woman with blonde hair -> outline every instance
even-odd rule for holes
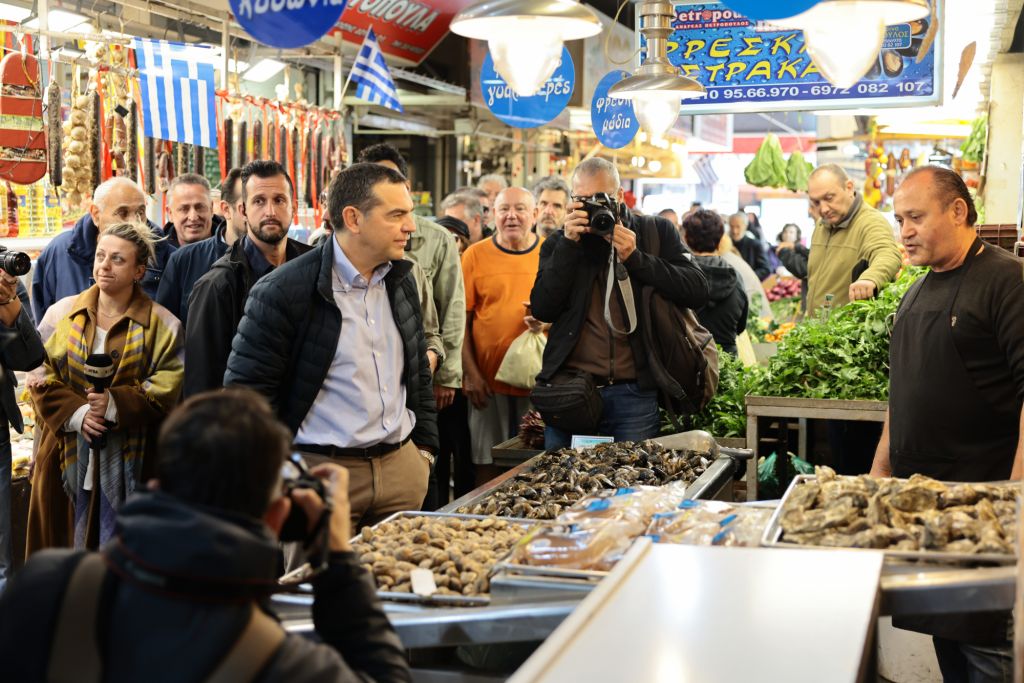
[[[34,465],[26,553],[46,547],[73,545],[77,548],[97,548],[112,536],[116,509],[152,469],[156,434],[161,422],[178,400],[183,380],[182,338],[179,320],[144,294],[139,284],[154,255],[154,237],[146,225],[123,223],[110,226],[98,238],[93,271],[94,285],[78,295],[59,300],[49,308],[38,327],[48,355],[44,364],[29,376],[28,385],[37,412],[37,448]],[[115,368],[108,389],[98,392],[86,373],[85,361],[92,353],[106,353],[112,360]],[[105,439],[105,446],[95,449],[94,442]]]

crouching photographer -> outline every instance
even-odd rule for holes
[[[115,537],[97,554],[48,549],[34,554],[0,599],[0,654],[10,680],[149,681],[409,681],[410,676],[404,653],[377,600],[373,583],[351,552],[347,470],[329,463],[307,470],[299,457],[289,458],[291,433],[277,421],[268,401],[247,389],[232,389],[195,395],[171,414],[160,431],[158,473],[148,492],[133,495],[119,511]],[[268,611],[267,598],[278,589],[281,560],[278,538],[284,536],[305,540],[318,571],[314,578],[313,622],[322,644],[285,632]]]
[[[642,332],[642,296],[645,286],[676,306],[697,309],[706,304],[709,295],[708,282],[681,243],[675,227],[663,218],[633,216],[625,207],[617,167],[605,160],[593,157],[576,166],[572,178],[572,212],[567,215],[562,232],[553,233],[541,246],[539,270],[530,298],[534,317],[551,325],[540,374],[530,399],[546,421],[545,449],[555,449],[570,446],[572,434],[609,435],[617,441],[640,440],[656,436],[659,430],[658,387],[648,361],[651,349]]]

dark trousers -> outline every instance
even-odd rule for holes
[[[436,507],[445,506],[449,501],[449,482],[454,478],[454,495],[456,499],[474,489],[474,468],[471,458],[471,444],[468,417],[468,404],[465,396],[461,390],[456,390],[454,400],[451,406],[438,413],[438,425],[440,437],[440,446],[435,467],[436,485]]]
[[[1013,683],[1013,654],[1010,642],[1003,646],[979,646],[935,636],[933,641],[940,669],[945,683]]]
[[[849,421],[828,420],[828,440],[833,459],[832,465],[837,473],[843,475],[856,475],[867,474],[870,470],[883,427],[882,423]]]

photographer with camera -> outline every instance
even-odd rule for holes
[[[54,549],[33,555],[0,600],[0,653],[8,680],[16,681],[68,680],[175,681],[225,680],[238,681],[410,681],[403,649],[382,611],[372,581],[351,551],[346,469],[325,463],[294,479],[294,465],[286,462],[292,435],[275,417],[268,401],[248,390],[233,389],[196,395],[174,410],[160,432],[158,476],[146,492],[135,494],[117,514],[117,535],[97,554]],[[313,579],[312,616],[319,642],[299,635],[287,635],[269,610],[267,598],[276,591],[281,556],[278,539],[299,509],[307,533],[325,530],[315,542],[326,544],[324,567]]]
[[[546,421],[545,449],[569,447],[573,433],[612,436],[618,441],[647,439],[657,435],[659,428],[657,387],[649,369],[648,349],[637,325],[641,287],[648,286],[677,306],[698,309],[706,304],[710,293],[706,278],[680,241],[676,228],[664,218],[636,217],[624,207],[618,171],[613,163],[597,157],[585,160],[575,168],[572,178],[573,204],[562,228],[543,243],[537,277],[530,298],[533,314],[538,320],[552,323],[532,400]],[[558,420],[561,410],[548,407],[581,397],[570,394],[583,394],[590,420]],[[552,402],[542,400],[544,390],[556,395]],[[653,250],[655,235],[659,246]]]
[[[27,292],[17,277],[22,255],[27,262],[27,255],[0,249],[0,334],[0,406],[2,413],[0,420],[0,594],[12,572],[12,452],[9,431],[11,425],[20,433],[24,430],[23,418],[16,402],[15,389],[18,384],[13,371],[28,371],[41,364],[46,359],[43,344],[31,318]]]

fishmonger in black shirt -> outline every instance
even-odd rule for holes
[[[925,166],[909,173],[895,193],[894,204],[902,241],[913,265],[932,267],[930,272],[909,289],[896,316],[890,351],[890,395],[888,416],[871,471],[872,476],[908,477],[917,472],[940,480],[968,482],[1020,479],[1022,464],[1021,428],[1024,387],[1024,261],[978,239],[974,226],[977,214],[964,181],[951,170]],[[932,634],[945,681],[974,680],[1012,681],[1012,657],[1006,612],[905,619],[895,625]]]

